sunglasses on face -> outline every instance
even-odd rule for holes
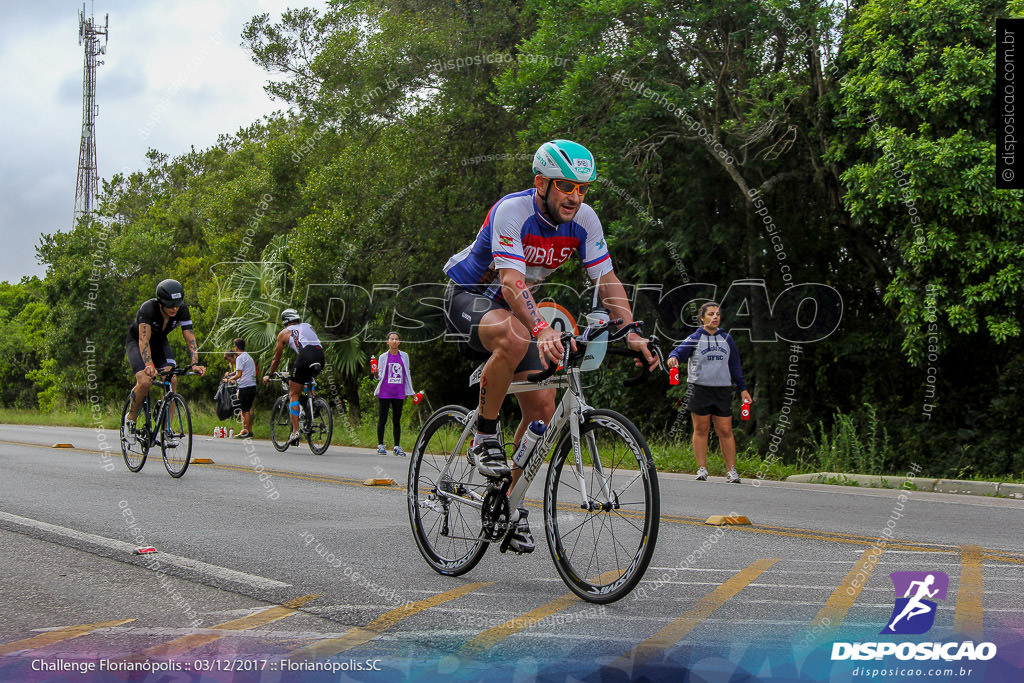
[[[552,181],[554,186],[558,191],[568,195],[574,193],[572,192],[577,191],[582,198],[588,191],[591,183],[579,183],[562,179],[556,179]]]

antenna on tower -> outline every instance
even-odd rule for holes
[[[104,63],[97,60],[98,56],[105,54],[109,24],[109,15],[105,15],[105,23],[101,28],[93,18],[91,7],[89,18],[85,16],[85,2],[79,13],[79,44],[84,46],[83,99],[82,132],[77,176],[74,218],[75,224],[82,218],[91,216],[96,208],[99,183],[96,156],[95,118],[98,112],[96,101],[96,80],[97,66]],[[103,45],[100,44],[99,36],[103,36]]]

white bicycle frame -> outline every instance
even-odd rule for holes
[[[583,397],[579,367],[569,367],[563,375],[549,378],[540,382],[518,381],[510,384],[507,394],[523,393],[547,389],[567,388],[558,403],[547,429],[535,445],[534,450],[519,480],[508,494],[508,508],[511,512],[517,509],[545,459],[545,455],[553,448],[568,422],[575,464],[574,473],[578,481],[582,508],[592,511],[602,506],[589,497],[583,469],[583,461],[580,443],[580,425],[586,412],[591,409]],[[467,417],[464,429],[440,476],[441,481],[446,480],[456,454],[461,453],[466,441],[475,432],[477,409],[473,409]],[[483,507],[482,497],[478,500],[439,490],[438,495],[478,509]],[[602,493],[606,502],[613,497],[599,457],[592,463],[602,482]],[[470,378],[470,386],[479,382],[483,368],[481,364]],[[586,435],[592,455],[597,453],[596,442],[591,432]]]

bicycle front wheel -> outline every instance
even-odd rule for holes
[[[288,406],[289,399],[287,395],[283,395],[277,399],[272,409],[270,427],[270,432],[271,440],[276,450],[283,452],[289,447],[288,439],[291,433],[291,421]]]
[[[190,413],[187,404],[181,396],[176,394],[170,394],[165,402],[164,411],[163,430],[160,438],[163,461],[170,476],[178,478],[184,474],[190,464],[192,445],[192,427]]]
[[[139,472],[144,465],[148,454],[149,446],[148,439],[144,441],[134,434],[127,433],[125,424],[131,405],[131,394],[130,391],[123,408],[120,426],[120,438],[122,453],[126,465],[131,472]],[[148,412],[148,405],[144,404],[140,410],[139,417]]]
[[[470,411],[462,407],[451,405],[440,409],[428,418],[416,441],[410,460],[407,497],[411,527],[421,554],[435,571],[446,576],[459,576],[471,570],[479,562],[487,548],[487,542],[482,540],[481,509],[463,501],[482,501],[487,484],[466,457],[472,440],[468,435],[460,445]]]
[[[328,402],[322,396],[317,396],[312,399],[312,414],[309,418],[307,438],[311,451],[318,456],[325,453],[330,444],[333,431],[333,416]]]
[[[561,577],[573,592],[588,602],[609,603],[621,599],[639,583],[651,560],[657,538],[660,510],[660,497],[656,472],[648,446],[637,428],[621,414],[608,410],[594,410],[586,413],[580,428],[581,463],[577,463],[568,431],[558,444],[549,469],[545,489],[544,509],[546,535],[552,558]]]

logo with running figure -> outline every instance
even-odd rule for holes
[[[934,600],[945,600],[949,583],[948,575],[939,571],[900,571],[889,574],[895,589],[896,599],[892,614],[887,625],[879,634],[923,634],[932,628],[936,614],[937,604]]]

